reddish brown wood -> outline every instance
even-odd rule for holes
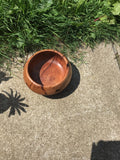
[[[42,50],[37,52],[32,56],[29,58],[24,67],[24,80],[29,88],[33,91],[40,94],[45,95],[51,95],[56,94],[62,91],[69,83],[71,79],[72,74],[72,70],[71,65],[65,56],[60,53],[60,52],[53,50],[47,49],[49,50]]]

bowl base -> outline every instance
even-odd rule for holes
[[[42,66],[40,70],[40,75],[39,73],[40,80],[42,84],[47,86],[48,85],[50,86],[55,85],[60,82],[61,82],[64,76],[64,70],[60,63],[59,63],[53,58],[52,58],[43,65]]]

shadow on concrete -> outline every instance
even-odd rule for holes
[[[92,147],[91,160],[120,160],[120,141],[99,141],[97,144],[93,143]]]
[[[0,72],[0,83],[3,81],[7,81],[13,77],[6,77],[6,73],[5,73],[1,71]]]
[[[78,70],[74,64],[72,63],[71,62],[72,70],[72,77],[70,82],[68,86],[61,92],[55,95],[49,96],[45,96],[48,98],[54,99],[58,99],[66,97],[73,93],[77,88],[80,83],[80,74]]]
[[[17,111],[19,115],[21,115],[21,111],[26,112],[26,109],[25,111],[24,107],[28,107],[28,105],[24,103],[21,102],[25,100],[25,98],[21,98],[21,95],[17,93],[17,90],[14,96],[13,94],[13,90],[11,89],[10,88],[11,92],[12,93],[9,93],[5,91],[3,91],[5,94],[0,93],[0,114],[5,112],[6,111],[10,108],[10,111],[8,117],[12,116],[10,115],[15,115],[15,110]]]

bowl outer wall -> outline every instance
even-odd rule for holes
[[[57,51],[50,49],[45,49],[47,50],[42,50],[35,53],[28,59],[24,66],[24,69],[23,74],[24,80],[28,87],[33,91],[39,94],[44,95],[52,95],[56,94],[60,92],[65,88],[66,88],[70,81],[72,76],[72,68],[70,63],[66,57],[64,55]],[[67,74],[62,82],[57,84],[57,85],[50,87],[52,86],[44,86],[33,81],[29,75],[28,70],[29,63],[34,56],[43,52],[47,52],[46,51],[54,52],[58,54],[63,57],[67,65],[68,69],[68,70]]]

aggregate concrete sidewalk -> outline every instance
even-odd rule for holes
[[[1,76],[0,85],[0,154],[0,160],[120,160],[120,71],[113,52],[111,43],[107,45],[101,44],[96,47],[94,51],[88,48],[83,50],[87,52],[85,58],[85,64],[72,64],[73,70],[73,76],[70,84],[65,91],[57,96],[49,97],[45,97],[32,92],[26,85],[23,80],[22,67],[14,69],[14,74],[11,79],[8,76],[1,72]],[[14,107],[18,108],[18,114],[15,110],[15,115],[12,115],[14,112]],[[10,113],[10,105],[14,106]],[[28,108],[25,104],[29,105]],[[9,94],[8,98],[7,92]],[[11,115],[9,118],[8,115]]]

